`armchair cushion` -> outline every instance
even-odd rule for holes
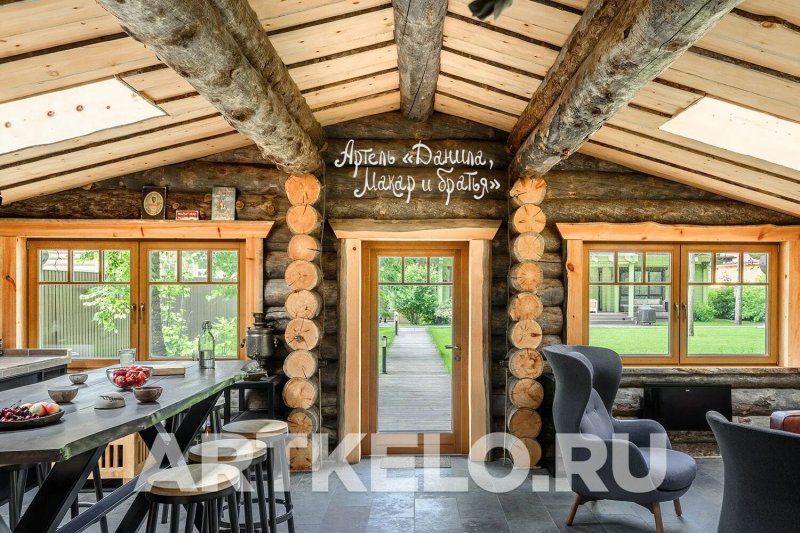
[[[613,434],[613,425],[612,420],[608,413],[602,400],[596,391],[592,390],[582,419],[580,423],[580,433],[592,435],[604,440],[608,440],[612,438]]]
[[[660,449],[656,452],[647,447],[640,447],[639,449],[648,467],[651,477],[656,478],[664,477],[664,479],[658,487],[659,490],[666,491],[677,491],[685,489],[691,485],[696,476],[697,467],[694,459],[690,456],[684,453],[670,449]],[[666,453],[666,473],[662,472],[663,465],[662,461],[656,460],[651,463],[651,453]]]
[[[671,444],[668,438],[666,431],[661,424],[653,420],[645,419],[633,419],[627,420],[613,419],[614,433],[627,435],[630,441],[639,447],[649,447],[663,443],[662,447],[671,448]]]

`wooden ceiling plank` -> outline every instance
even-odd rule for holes
[[[399,78],[397,72],[389,72],[366,78],[331,86],[303,94],[313,110],[334,105],[338,103],[399,89]]]
[[[388,8],[286,32],[277,34],[271,37],[271,41],[285,64],[289,65],[393,40],[393,9]]]
[[[313,115],[309,106],[291,76],[282,59],[278,54],[260,23],[257,14],[251,7],[247,0],[209,0],[212,5],[216,6],[218,14],[248,62],[272,88],[275,94],[302,131],[308,135],[316,148],[323,148],[325,141],[324,131]],[[265,148],[258,140],[254,139],[260,147]]]
[[[387,93],[370,98],[345,103],[342,105],[323,109],[315,112],[317,119],[325,126],[370,115],[397,110],[400,108],[400,94],[398,90],[397,92]]]
[[[800,121],[800,100],[797,96],[800,92],[800,84],[791,81],[691,52],[687,52],[677,59],[659,78],[671,82],[696,89],[714,97],[791,120]]]
[[[441,57],[441,72],[462,78],[469,79],[486,84],[501,90],[529,98],[540,82],[537,78],[475,60],[443,49]]]
[[[774,16],[796,25],[800,25],[800,12],[796,0],[745,0],[738,8],[754,14],[768,16]]]
[[[121,79],[132,87],[138,92],[151,100],[155,102],[166,99],[195,92],[195,90],[187,80],[183,78],[173,70],[167,67],[161,69],[139,73],[121,76]]]
[[[390,45],[314,63],[290,68],[290,72],[301,91],[305,91],[354,78],[366,76],[374,73],[397,68],[397,53],[395,44]]]
[[[27,0],[23,2],[16,2],[0,6],[0,49],[0,58],[23,54],[69,44],[76,41],[93,39],[122,32],[119,23],[93,0],[70,0],[64,1],[42,0]]]
[[[444,25],[444,46],[472,56],[484,59],[543,77],[556,59],[557,51],[520,39],[450,17],[446,17]]]
[[[505,94],[493,91],[475,84],[452,78],[446,75],[441,75],[437,85],[437,91],[473,102],[508,114],[517,115],[525,108],[526,102],[524,98],[513,97]]]
[[[387,0],[285,0],[278,2],[271,0],[250,0],[251,5],[258,15],[264,27],[268,32],[272,32],[331,18],[337,18],[348,14],[382,6],[388,6],[392,3]]]
[[[443,37],[443,25],[448,3],[438,0],[393,0],[393,6],[395,31],[394,35],[398,53],[398,63],[401,99],[401,111],[406,118],[421,122],[430,117],[433,112],[433,101],[440,69],[440,60]]]
[[[162,61],[185,77],[198,92],[214,104],[226,120],[238,131],[255,141],[264,156],[285,171],[314,172],[321,168],[322,160],[312,139],[286,108],[283,95],[262,74],[246,57],[244,50],[250,53],[264,43],[265,35],[247,4],[225,4],[222,8],[241,9],[237,11],[243,27],[233,26],[227,28],[218,7],[204,0],[183,0],[179,5],[167,0],[127,0],[121,3],[114,0],[99,0],[101,4],[118,18],[132,37],[144,43],[157,54]],[[278,58],[272,58],[272,63],[282,63]],[[243,42],[249,38],[254,42]],[[252,18],[253,24],[246,22]]]
[[[731,181],[754,188],[791,198],[800,198],[800,183],[798,183],[717,159],[707,154],[698,154],[680,147],[610,127],[604,126],[592,135],[592,140],[680,166],[711,175],[723,180]]]
[[[702,97],[702,95],[653,81],[642,88],[634,97],[631,102],[640,106],[673,116],[687,108]]]
[[[628,130],[671,143],[679,145],[689,149],[706,153],[712,156],[727,160],[733,163],[753,167],[768,172],[781,175],[795,180],[800,181],[800,171],[757,158],[730,151],[697,141],[659,129],[669,119],[652,113],[626,106],[611,118],[608,123]]]
[[[77,150],[84,146],[171,125],[172,124],[215,114],[217,110],[204,98],[200,96],[194,96],[165,103],[160,107],[170,115],[154,118],[133,124],[101,131],[52,144],[31,147],[26,149],[0,155],[0,168],[9,165],[59,152],[70,150]]]
[[[496,19],[488,18],[481,23],[506,30],[560,47],[562,46],[580,17],[575,13],[546,4],[530,1],[512,3],[508,8],[503,11],[502,16]],[[471,0],[450,0],[448,10],[453,13],[463,17],[473,17],[468,6]]]
[[[573,152],[610,117],[630,101],[641,88],[650,82],[691,46],[737,4],[738,0],[688,0],[677,6],[669,0],[628,0],[598,39],[591,53],[587,55],[563,89],[558,91],[552,89],[562,86],[561,81],[553,78],[551,84],[547,78],[530,100],[537,103],[537,94],[551,94],[554,99],[552,103],[542,102],[547,111],[524,139],[511,164],[511,175],[542,175]],[[535,116],[539,113],[529,107],[515,126],[515,132],[526,131],[531,121],[526,117],[529,111]],[[591,5],[585,16],[595,18]],[[575,36],[583,28],[579,22]],[[514,145],[510,135],[509,144]]]
[[[732,13],[723,18],[715,28],[696,43],[698,47],[795,76],[800,76],[800,32],[793,30],[782,25],[769,22],[761,23],[736,14]]]
[[[8,168],[0,171],[0,187],[7,187],[14,184],[45,177],[51,174],[98,164],[123,157],[134,156],[139,153],[153,150],[165,145],[176,144],[230,132],[232,128],[222,117],[218,116],[171,127],[164,128],[123,140],[110,141],[106,143],[68,152],[40,160]]]
[[[112,77],[120,73],[156,65],[160,62],[154,53],[132,39],[123,38],[110,41],[96,43],[79,47],[8,62],[0,64],[0,101],[7,101]]]
[[[497,112],[465,102],[441,93],[437,93],[435,100],[435,110],[441,112],[485,124],[504,131],[509,131],[516,121],[516,117],[503,113]]]
[[[86,185],[98,181],[152,168],[174,164],[242,147],[252,143],[250,139],[238,133],[234,133],[210,139],[202,140],[198,142],[165,149],[160,151],[115,162],[45,180],[3,190],[0,193],[4,205],[27,198],[59,192]]]
[[[578,151],[583,154],[620,164],[635,170],[674,181],[741,201],[796,216],[800,215],[800,204],[757,191],[725,182],[670,165],[666,162],[656,161],[633,154],[600,145],[590,141],[583,144]]]

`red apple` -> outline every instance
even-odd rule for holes
[[[32,404],[29,410],[31,414],[37,417],[45,416],[47,414],[47,410],[44,404],[40,402]]]
[[[47,414],[50,415],[57,413],[61,410],[60,406],[56,403],[45,402],[44,405]]]

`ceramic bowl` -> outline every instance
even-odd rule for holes
[[[150,386],[146,387],[139,387],[133,389],[134,395],[137,400],[142,403],[148,403],[157,401],[161,395],[163,390],[162,387],[156,386]]]
[[[69,379],[72,383],[76,385],[83,384],[88,380],[88,373],[74,373],[68,375]]]
[[[52,400],[57,403],[69,403],[77,396],[79,388],[75,386],[61,386],[57,387],[52,387],[48,389],[48,393]]]

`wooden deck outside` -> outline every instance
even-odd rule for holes
[[[444,366],[436,347],[425,327],[401,327],[387,354],[387,374],[379,374],[379,388],[378,431],[448,432],[452,430],[452,383],[450,374]]]

